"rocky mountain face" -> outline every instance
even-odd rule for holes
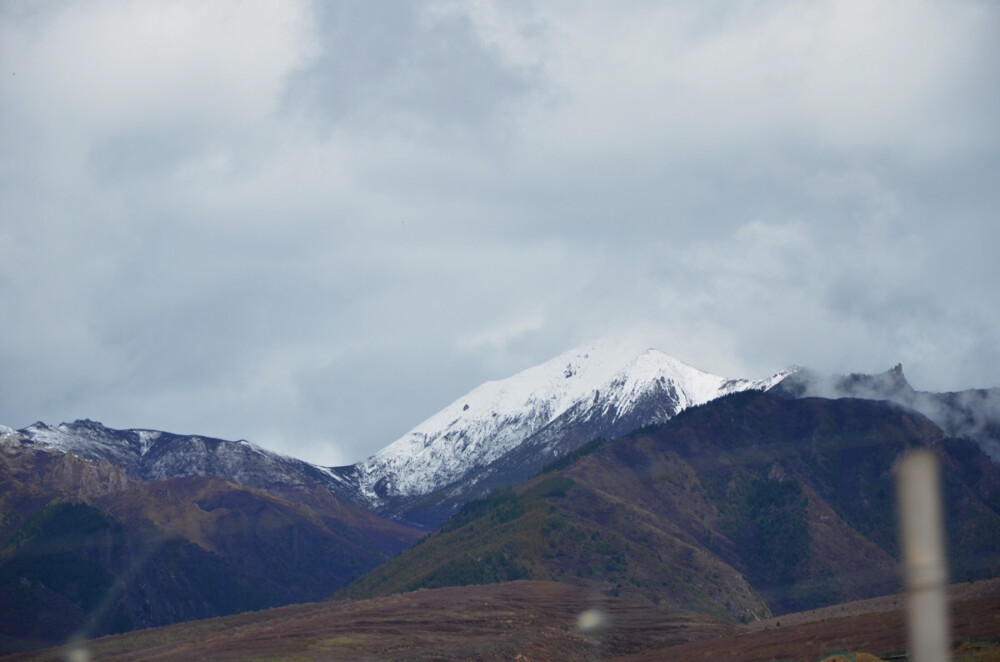
[[[541,474],[511,489],[497,491],[487,498],[469,502],[430,537],[341,590],[338,596],[367,597],[428,587],[533,579],[555,580],[584,586],[595,592],[695,610],[743,620],[881,594],[898,588],[893,466],[905,449],[928,445],[941,456],[946,489],[948,532],[955,581],[1000,573],[1000,470],[971,441],[952,438],[922,414],[883,401],[806,399],[783,399],[763,392],[737,393],[685,411],[660,426],[614,441],[588,444]]]
[[[336,474],[325,468],[273,452],[246,441],[231,441],[196,435],[183,435],[154,430],[138,429],[117,430],[91,420],[78,420],[53,426],[39,422],[19,431],[20,435],[36,445],[94,460],[103,460],[121,468],[130,478],[147,481],[189,476],[214,476],[243,485],[260,488],[292,497],[322,485],[336,492],[341,482]]]

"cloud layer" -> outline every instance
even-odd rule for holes
[[[1000,157],[1000,10],[991,2],[766,2],[720,10],[703,3],[418,2],[149,2],[5,3],[0,9],[0,374],[0,422],[13,426],[90,417],[114,425],[247,438],[287,453],[326,464],[350,463],[370,454],[484,379],[499,378],[600,336],[656,347],[704,369],[733,376],[762,376],[794,363],[825,371],[881,371],[901,360],[916,388],[935,390],[1000,385],[999,261]]]

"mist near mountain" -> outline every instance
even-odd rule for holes
[[[955,392],[937,393],[914,390],[905,378],[901,363],[886,372],[873,375],[854,373],[847,375],[824,375],[808,369],[797,369],[774,388],[776,393],[793,397],[858,398],[890,401],[916,410],[928,417],[950,435],[958,437],[967,437],[976,441],[994,462],[1000,462],[1000,388],[970,389]]]

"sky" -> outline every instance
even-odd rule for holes
[[[353,463],[375,452],[469,390],[598,339],[658,349],[716,375],[760,378],[795,364],[826,372],[881,372],[901,361],[914,388],[939,391],[1000,385],[1000,4],[990,0],[786,2],[533,1],[43,1],[4,0],[0,13],[0,423],[13,427],[90,418],[118,428],[136,427],[245,440],[326,466]]]

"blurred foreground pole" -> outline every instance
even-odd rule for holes
[[[943,523],[938,458],[931,450],[923,448],[910,451],[899,464],[897,476],[900,520],[903,548],[904,569],[908,599],[908,617],[910,660],[917,662],[945,662],[950,659],[950,640],[945,589],[947,578],[943,539]]]

